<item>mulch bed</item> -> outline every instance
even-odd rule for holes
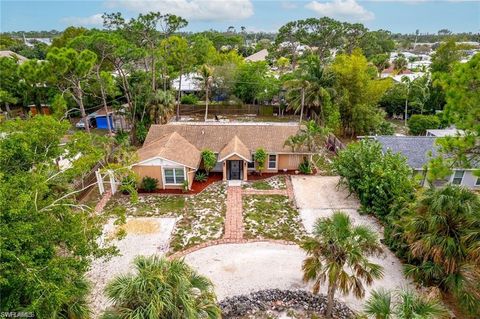
[[[201,182],[194,181],[192,185],[192,189],[186,192],[180,189],[158,189],[154,191],[150,191],[148,192],[140,189],[138,190],[139,194],[166,194],[187,195],[191,195],[199,193],[207,187],[213,183],[220,181],[222,181],[222,173],[215,173],[211,172],[208,177],[207,181]]]

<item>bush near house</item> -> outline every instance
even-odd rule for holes
[[[427,129],[436,129],[440,128],[441,124],[440,120],[437,116],[433,115],[422,115],[416,114],[411,116],[407,123],[411,135],[425,135]]]
[[[255,152],[255,153],[254,157],[257,164],[256,166],[257,170],[261,173],[265,168],[265,163],[267,158],[267,154],[265,150],[262,148],[258,148]]]
[[[142,180],[140,188],[141,188],[146,191],[153,191],[157,189],[158,184],[158,180],[154,178],[146,176]]]
[[[303,162],[299,164],[298,170],[303,174],[312,174],[312,164],[309,160],[305,158]]]
[[[212,150],[208,149],[204,149],[201,153],[201,157],[203,162],[203,166],[208,176],[209,171],[214,168],[217,162],[217,158],[215,154]]]

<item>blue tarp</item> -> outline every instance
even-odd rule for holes
[[[103,116],[97,116],[96,119],[96,124],[98,129],[108,129],[107,120],[107,116],[105,115]],[[109,115],[109,119],[112,130],[114,127],[112,117],[113,116]]]

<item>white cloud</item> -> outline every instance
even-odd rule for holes
[[[190,20],[203,21],[214,21],[237,20],[245,19],[252,16],[254,12],[253,5],[251,0],[140,0],[136,1],[128,0],[108,0],[107,5],[111,8],[124,8],[136,13],[143,13],[151,11],[158,11],[162,13],[168,13],[178,15]]]
[[[313,11],[322,16],[326,16],[346,21],[358,21],[362,22],[372,20],[374,19],[374,13],[367,10],[363,7],[355,0],[331,0],[333,1],[324,2],[312,1],[308,3],[305,7]]]
[[[102,14],[100,13],[85,17],[66,17],[61,19],[62,22],[69,25],[80,26],[85,26],[102,25],[103,21]]]

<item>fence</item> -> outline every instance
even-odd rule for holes
[[[327,139],[327,147],[328,149],[336,154],[341,150],[345,148],[345,144],[342,143],[334,134],[330,133]]]
[[[112,160],[112,157],[115,151],[116,147],[112,147],[109,152],[107,156],[107,161],[101,160],[95,164],[95,165],[89,172],[85,174],[79,179],[73,183],[74,190],[78,190],[79,192],[75,194],[75,198],[80,201],[88,194],[97,181],[96,172],[104,166],[108,162]]]
[[[209,114],[216,115],[240,115],[253,114],[265,116],[272,116],[277,106],[269,105],[256,105],[246,104],[242,105],[214,104],[210,104],[209,107]],[[183,105],[183,103],[180,107],[180,115],[199,115],[205,113],[205,105]]]

